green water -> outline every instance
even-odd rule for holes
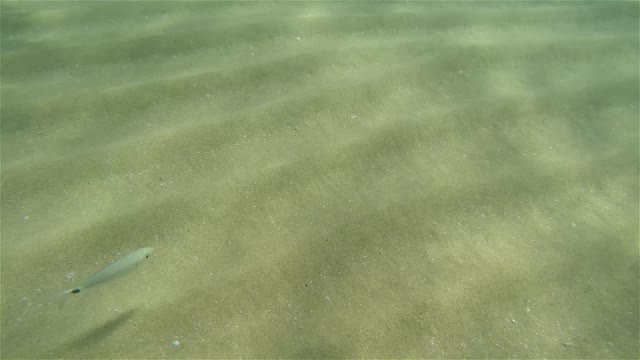
[[[639,14],[638,2],[64,2],[1,1],[1,45],[1,358],[639,358],[639,296],[638,182]],[[74,286],[121,256],[141,247],[154,247],[153,256],[136,270],[55,305],[47,302],[51,295]]]

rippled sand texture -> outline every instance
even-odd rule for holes
[[[371,357],[420,358],[611,358],[638,358],[638,2],[545,3],[325,2],[292,3],[54,2],[2,2],[2,213],[2,358],[80,357],[87,358],[367,358]],[[131,250],[154,246],[153,258],[128,276],[73,297],[59,308],[43,302],[49,295],[69,287]]]

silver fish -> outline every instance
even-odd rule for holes
[[[131,252],[120,259],[115,261],[104,268],[83,281],[77,286],[71,289],[64,291],[59,295],[76,294],[98,284],[117,278],[129,272],[137,267],[140,263],[149,258],[150,254],[153,252],[153,248],[147,247]]]

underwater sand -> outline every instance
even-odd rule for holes
[[[351,2],[221,2],[1,2],[1,358],[639,358],[638,124],[638,2],[531,3]],[[45,302],[50,295],[66,290],[130,251],[147,246],[155,248],[152,258],[127,276],[95,287],[57,306]]]

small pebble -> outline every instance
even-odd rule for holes
[[[173,341],[171,345],[174,347],[178,347],[180,344],[181,343],[177,340],[175,341]]]

